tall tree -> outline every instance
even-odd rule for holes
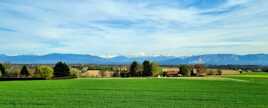
[[[53,78],[53,68],[52,68],[48,66],[39,66],[36,68],[38,72],[39,73],[41,78],[48,79],[46,80]]]
[[[61,77],[70,76],[71,74],[70,73],[70,69],[68,65],[66,63],[62,62],[58,62],[58,64],[57,62],[54,68],[54,76],[57,77]]]
[[[133,64],[130,65],[130,68],[129,73],[131,77],[137,76],[139,70],[139,66],[138,62],[135,61],[131,63]]]
[[[191,67],[188,65],[184,65],[180,66],[180,71],[183,75],[184,76],[191,76]]]
[[[145,60],[143,63],[143,71],[142,76],[152,76],[152,66],[150,62],[150,61]]]
[[[20,73],[22,76],[27,77],[30,75],[29,71],[26,65],[24,65],[21,70]]]
[[[7,75],[6,74],[5,66],[2,64],[0,64],[0,74],[3,76]]]

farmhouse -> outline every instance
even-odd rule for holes
[[[167,68],[162,68],[163,76],[172,77],[177,77],[181,75],[180,73],[180,69],[178,68],[169,68],[165,67]]]

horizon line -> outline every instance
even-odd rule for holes
[[[244,54],[232,53],[211,53],[201,54],[185,55],[168,55],[162,54],[146,55],[128,55],[120,54],[108,55],[110,56],[106,55],[91,54],[79,53],[54,53],[38,54],[17,54],[11,55],[13,54],[8,54],[0,53],[0,55],[9,56],[43,56],[56,54],[61,55],[80,55],[95,56],[103,58],[110,58],[123,56],[126,57],[156,57],[160,56],[173,57],[190,57],[194,56],[211,55],[236,55],[240,56],[253,55],[268,55],[268,53],[248,53]]]

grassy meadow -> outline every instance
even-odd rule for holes
[[[29,81],[0,81],[0,108],[268,108],[268,75],[263,73],[260,74],[250,74],[234,75],[218,77],[186,78],[145,78],[141,79],[129,78],[109,78],[105,79],[91,78],[86,78],[71,80],[51,80]]]

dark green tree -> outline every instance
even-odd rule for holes
[[[3,64],[0,64],[0,73],[2,76],[6,76],[6,72],[5,67]]]
[[[138,76],[137,75],[139,70],[139,66],[138,62],[135,61],[131,63],[133,64],[130,65],[129,75],[132,77]]]
[[[143,71],[142,76],[152,76],[152,66],[150,62],[150,61],[145,60],[143,63]]]
[[[183,75],[184,76],[191,76],[191,67],[188,65],[184,65],[180,66],[180,71]]]
[[[29,71],[26,65],[24,65],[21,70],[20,73],[22,76],[27,77],[30,75]]]
[[[58,64],[57,62],[54,68],[54,76],[57,77],[64,77],[72,75],[70,73],[70,69],[68,65],[66,63],[62,62],[58,62]]]

